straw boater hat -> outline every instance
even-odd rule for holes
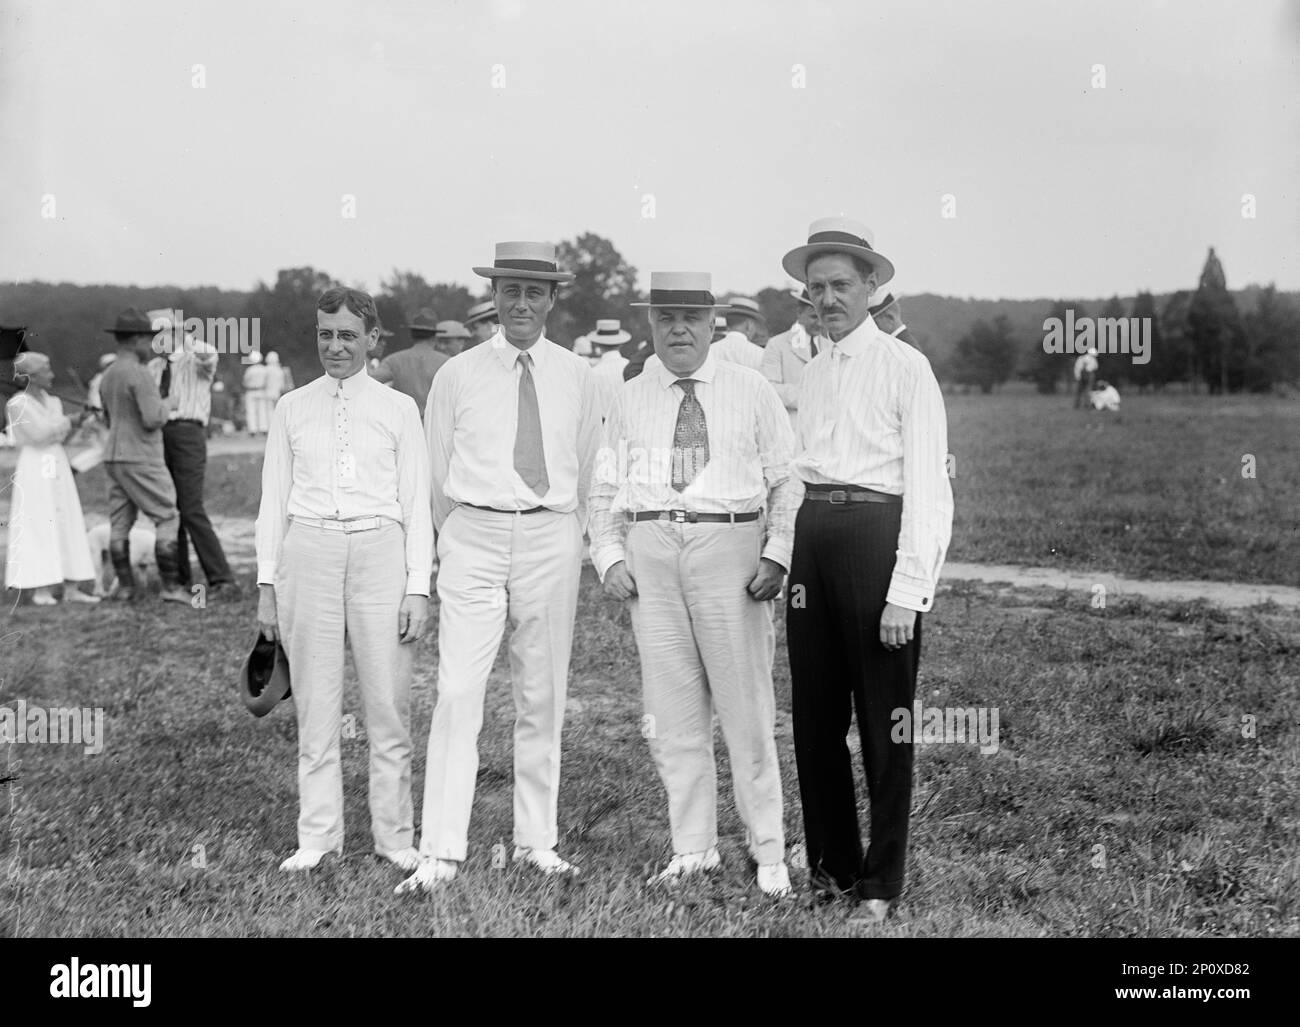
[[[878,315],[892,310],[892,313],[896,316],[901,316],[901,312],[898,301],[892,293],[887,293],[883,299],[876,304],[869,307],[868,312],[873,318]]]
[[[496,243],[494,263],[491,267],[473,267],[473,271],[482,277],[493,279],[505,277],[532,279],[562,283],[571,282],[575,276],[570,273],[560,271],[556,262],[556,247],[551,243],[511,241]]]
[[[154,335],[156,330],[152,319],[138,308],[130,307],[122,311],[118,316],[116,322],[113,326],[107,327],[103,330],[121,338],[141,334]]]
[[[616,319],[599,319],[596,323],[596,330],[585,337],[594,346],[612,348],[623,344],[631,339],[631,334],[621,328],[621,322]]]
[[[730,299],[727,314],[728,318],[739,315],[748,316],[761,323],[766,325],[766,319],[759,304],[752,298],[741,296],[735,296]]]
[[[495,304],[491,299],[472,306],[469,310],[463,324],[468,326],[486,319],[498,319]]]
[[[436,323],[436,337],[441,338],[462,339],[471,337],[471,333],[467,330],[461,322],[450,320],[446,320]]]
[[[717,302],[712,291],[711,273],[706,272],[651,272],[650,295],[648,301],[631,303],[631,307],[667,307],[701,309],[715,309],[726,305]]]
[[[877,286],[884,286],[895,274],[893,263],[874,249],[874,234],[864,224],[847,218],[833,217],[816,220],[810,225],[807,244],[793,249],[784,256],[782,263],[787,273],[798,280],[806,282],[809,259],[824,253],[842,253],[861,258],[877,271]]]
[[[413,337],[433,335],[437,331],[438,321],[436,312],[430,308],[422,308],[412,320],[405,326]]]

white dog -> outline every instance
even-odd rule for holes
[[[106,522],[87,529],[87,540],[93,565],[97,568],[93,594],[101,597],[113,595],[118,589],[118,580],[109,555],[110,525]],[[154,530],[145,523],[138,523],[131,529],[129,541],[130,557],[137,588],[144,590],[150,582],[158,578],[155,554],[156,536]]]

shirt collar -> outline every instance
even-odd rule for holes
[[[712,384],[716,373],[717,362],[710,348],[703,364],[687,377],[702,382]],[[675,382],[680,381],[679,377],[666,367],[661,361],[656,369],[661,387],[666,390],[671,388]]]
[[[342,394],[344,399],[355,399],[371,380],[364,364],[362,368],[351,376],[343,379],[336,379],[326,375],[333,387],[328,390],[331,396]]]
[[[495,352],[503,367],[509,370],[513,369],[521,352],[526,352],[530,355],[534,369],[544,367],[549,357],[549,347],[552,345],[544,333],[526,350],[520,350],[507,341],[502,331],[498,331],[486,344]]]
[[[867,315],[863,322],[855,329],[837,343],[829,339],[825,340],[846,357],[858,356],[876,337],[885,335],[878,327],[871,316]]]

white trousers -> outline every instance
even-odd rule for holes
[[[558,842],[557,807],[560,772],[560,745],[583,544],[577,515],[543,511],[531,514],[504,514],[461,505],[454,508],[438,536],[439,658],[436,702],[429,736],[420,849],[425,856],[461,861],[466,858],[468,829],[479,762],[477,741],[482,724],[487,683],[509,618],[513,631],[509,649],[514,705],[514,844],[537,849],[553,849]]]
[[[681,854],[705,850],[717,844],[717,794],[713,718],[716,709],[730,758],[736,807],[747,829],[747,848],[757,864],[775,863],[784,859],[783,799],[775,736],[775,706],[772,666],[775,644],[772,602],[756,602],[745,589],[759,567],[763,535],[762,519],[742,524],[641,522],[631,524],[626,543],[626,562],[639,593],[629,603],[641,664],[645,719],[642,727],[667,795],[674,853]]]
[[[369,742],[369,809],[376,852],[391,852],[414,845],[411,781],[410,697],[414,648],[399,641],[399,608],[406,589],[405,541],[402,526],[390,521],[378,529],[347,534],[291,523],[283,543],[275,580],[278,620],[289,665],[298,727],[299,847],[341,852],[343,841],[343,789],[340,748],[345,647],[350,646],[363,704],[365,734]]]

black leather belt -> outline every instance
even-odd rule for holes
[[[700,513],[683,510],[663,510],[661,511],[647,511],[627,514],[627,520],[637,522],[664,519],[674,523],[737,523],[750,522],[759,518],[760,512],[756,511],[736,514]]]
[[[890,504],[902,504],[902,497],[877,491],[863,487],[805,483],[805,500],[822,501],[838,505],[847,503],[866,502]]]
[[[524,515],[536,513],[548,509],[544,506],[539,505],[529,509],[521,510],[506,510],[475,504],[465,503],[464,505],[478,509],[493,512],[509,514],[519,514]]]
[[[165,423],[168,425],[181,424],[190,424],[202,427],[206,427],[205,423],[197,419],[179,418],[174,418]]]

